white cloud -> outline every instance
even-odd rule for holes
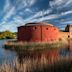
[[[47,14],[47,15],[53,11],[50,9],[49,9],[45,11],[43,10],[44,11],[40,11],[36,13],[30,17],[26,19],[27,21],[33,19],[37,18],[38,17],[42,17]]]
[[[13,23],[15,22],[13,21],[9,22],[2,22],[0,25],[0,31],[4,31],[8,30],[11,31],[15,31],[13,32],[17,31],[17,24]]]
[[[62,3],[64,3],[68,0],[52,0],[54,1],[50,1],[49,3],[51,7],[52,8],[57,7],[55,8],[60,7],[64,4]]]
[[[18,16],[17,15],[14,19],[14,21],[17,25],[18,26],[23,25],[30,22],[41,22],[46,20],[50,20],[56,18],[60,17],[59,16],[59,15],[54,14],[52,15],[51,15],[43,17],[33,19],[29,18],[24,20],[22,17]]]
[[[72,0],[52,0],[54,1],[50,1],[49,4],[51,8],[62,9],[60,8],[70,7],[68,6],[72,5]]]
[[[71,4],[72,6],[72,0],[68,0],[65,4],[64,7],[66,7]]]
[[[3,12],[7,13],[11,7],[10,2],[10,0],[6,0],[5,3]]]
[[[13,21],[16,25],[17,23],[17,27],[18,26],[22,24],[24,24],[24,19],[20,16],[15,16],[13,19],[15,20]]]
[[[41,22],[46,20],[50,20],[58,17],[58,15],[54,14],[52,15],[51,15],[39,18],[31,20],[28,21],[32,22]]]
[[[10,3],[10,0],[6,0],[5,3],[3,11],[4,14],[2,15],[4,15],[2,21],[5,22],[13,15],[14,15],[16,11],[15,12],[15,7],[11,5],[13,4]]]
[[[27,8],[23,11],[32,13],[32,10],[28,8]]]
[[[72,10],[69,11],[63,12],[62,11],[61,15],[65,15],[70,14],[72,13]]]
[[[13,5],[10,3],[10,0],[7,0],[5,1],[4,10],[3,10],[4,16],[3,19],[2,19],[3,21],[7,21],[11,16],[14,15],[15,13],[18,12],[18,10],[21,10],[22,9],[25,8],[24,10],[25,12],[32,12],[31,9],[29,9],[28,7],[32,6],[36,2],[36,0],[16,0],[15,2],[16,2],[16,5]],[[24,12],[20,12],[20,14],[22,14],[23,16]],[[25,7],[26,7],[26,8]]]
[[[50,6],[58,5],[58,6],[62,4],[63,2],[64,4],[64,0],[52,0],[54,1],[50,1]],[[66,1],[67,0],[65,0],[65,1]]]
[[[16,0],[16,4],[15,5],[17,6],[17,10],[20,10],[26,7],[30,7],[35,4],[37,0]]]
[[[10,12],[7,12],[3,19],[5,21],[9,18],[14,14],[15,14],[15,7],[13,7],[8,11]]]
[[[72,26],[72,21],[64,21],[66,22],[61,22],[61,24],[71,24]]]
[[[46,9],[48,10],[44,10],[37,12],[33,11],[36,13],[30,17],[29,17],[26,19],[25,19],[18,15],[16,15],[14,14],[17,12],[21,10],[24,10],[20,12],[20,15],[24,15],[24,12],[29,12],[27,13],[32,12],[33,12],[31,8],[31,6],[32,6],[38,1],[36,0],[15,0],[16,4],[14,5],[13,6],[10,2],[10,0],[6,0],[5,6],[4,9],[5,16],[4,16],[2,24],[3,24],[3,29],[11,29],[12,26],[12,30],[14,25],[16,29],[17,26],[24,25],[25,23],[32,22],[38,22],[42,21],[49,20],[53,19],[58,18],[61,16],[68,15],[66,14],[71,14],[72,12],[72,10],[67,11],[63,12],[61,10],[60,14],[55,13],[53,14],[50,13],[53,12],[54,8],[55,10],[58,9],[63,9],[63,7],[67,7],[68,5],[72,3],[72,0],[54,0],[50,1],[49,6],[50,4],[50,8]],[[6,21],[13,15],[14,15],[16,16],[13,17],[14,21],[7,23],[11,25],[7,25]],[[72,21],[68,21],[64,22],[64,21],[60,23],[63,23],[61,24],[72,23]],[[6,28],[4,27],[8,26],[8,28]],[[5,24],[6,26],[4,26]]]

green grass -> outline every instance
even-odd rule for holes
[[[6,42],[4,46],[6,50],[7,49],[18,50],[23,50],[21,51],[26,50],[38,50],[49,49],[53,49],[64,48],[68,45],[67,44],[61,41],[56,43],[52,43],[40,42],[37,43],[33,42],[13,42],[7,41],[9,42]]]

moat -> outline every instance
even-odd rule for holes
[[[5,62],[12,62],[16,57],[16,52],[8,50],[5,50],[3,46],[6,41],[9,41],[7,40],[0,40],[0,64],[4,63]]]

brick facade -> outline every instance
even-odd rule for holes
[[[28,24],[24,25],[26,26],[22,26],[18,27],[18,41],[31,42],[54,42],[59,40],[60,36],[60,34],[59,29],[52,25],[47,23],[30,23]]]

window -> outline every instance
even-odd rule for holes
[[[69,34],[68,37],[69,38],[70,38]]]
[[[48,28],[45,29],[48,30]]]
[[[59,41],[63,40],[61,39],[63,38],[59,38]]]
[[[37,29],[37,27],[34,28]]]

